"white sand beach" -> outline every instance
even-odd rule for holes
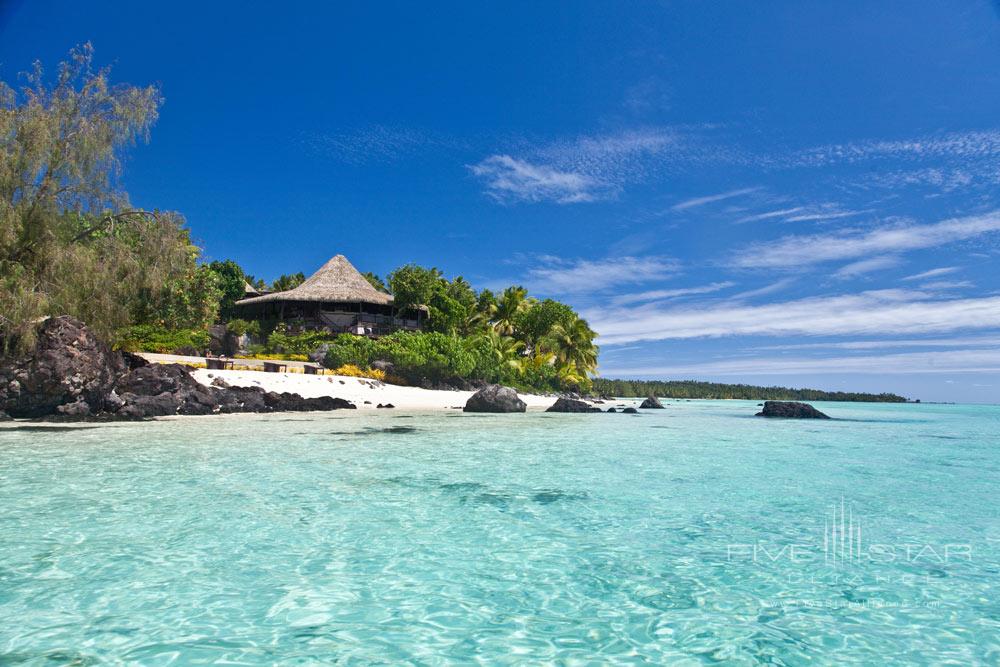
[[[428,390],[420,388],[388,384],[364,378],[330,375],[319,376],[296,373],[278,373],[244,370],[219,370],[195,369],[192,374],[199,382],[208,385],[217,377],[234,386],[258,386],[268,391],[296,393],[306,398],[329,396],[350,400],[359,409],[377,409],[377,404],[391,404],[396,408],[414,410],[444,410],[462,408],[473,392],[463,391]],[[544,410],[555,402],[555,397],[520,393],[520,397],[530,409]]]

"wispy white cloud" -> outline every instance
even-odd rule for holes
[[[786,222],[798,222],[821,221],[839,219],[856,216],[871,212],[871,209],[859,211],[847,211],[833,210],[810,213],[805,213],[784,218]]]
[[[974,185],[978,179],[995,184],[1000,178],[1000,174],[995,165],[979,165],[971,170],[969,166],[957,167],[930,167],[895,171],[877,174],[866,174],[862,183],[862,187],[875,186],[895,189],[908,186],[928,186],[944,192],[950,192]]]
[[[821,350],[826,349],[861,350],[924,347],[963,347],[967,348],[1000,346],[1000,337],[992,336],[969,336],[954,338],[893,339],[837,341],[756,346],[752,349],[759,350]]]
[[[612,299],[612,303],[619,305],[657,300],[664,300],[687,296],[704,294],[716,292],[731,287],[737,283],[729,281],[723,281],[701,286],[666,290],[653,290],[639,293],[619,295]]]
[[[958,289],[975,287],[975,283],[966,280],[964,281],[933,281],[921,284],[919,288],[929,290],[937,290]]]
[[[628,130],[621,132],[581,137],[571,140],[558,141],[527,149],[527,154],[543,162],[552,164],[559,168],[587,174],[601,181],[620,184],[626,180],[641,177],[644,172],[643,160],[661,157],[680,147],[683,140],[676,131],[660,128]]]
[[[593,292],[620,286],[665,279],[676,274],[680,267],[675,260],[662,257],[633,257],[627,256],[592,260],[569,260],[553,257],[540,258],[546,264],[528,269],[526,283],[536,292],[561,294]]]
[[[472,173],[485,181],[488,194],[499,201],[525,201],[530,202],[551,201],[564,204],[592,201],[598,197],[601,186],[599,182],[583,174],[558,170],[550,166],[534,164],[505,155],[494,155],[475,165],[469,167]]]
[[[790,286],[796,282],[794,278],[784,278],[762,287],[742,292],[731,296],[729,300],[745,300],[778,292]]]
[[[615,198],[626,184],[644,180],[653,172],[672,162],[688,164],[709,159],[723,161],[724,149],[701,147],[691,136],[669,128],[643,128],[550,142],[539,145],[522,142],[487,157],[469,168],[486,182],[488,192],[493,195],[510,191],[506,180],[521,181],[520,174],[510,175],[511,171],[522,171],[525,164],[533,171],[573,176],[580,185],[566,197],[561,187],[552,192],[546,187],[514,187],[515,195],[497,198],[518,201],[557,201],[564,203]],[[503,179],[497,187],[498,176]]]
[[[937,333],[1000,327],[1000,297],[953,299],[935,298],[925,292],[902,290],[877,290],[848,295],[810,297],[797,300],[756,305],[734,302],[725,302],[703,307],[680,307],[654,303],[640,306],[593,309],[586,316],[603,342],[616,344],[644,340],[690,339],[742,335],[887,335]]]
[[[757,191],[761,188],[752,187],[732,190],[717,194],[689,199],[678,203],[672,206],[671,209],[677,211],[684,210],[749,194]]]
[[[702,377],[717,375],[755,376],[759,375],[838,374],[850,373],[865,374],[989,373],[1000,371],[1000,349],[974,349],[864,356],[846,356],[819,358],[808,357],[798,358],[781,357],[729,359],[693,364],[639,368],[619,367],[601,368],[602,374],[609,377],[624,376],[644,376]]]
[[[940,267],[904,277],[900,280],[907,281],[916,281],[950,274],[958,271],[960,267]]]
[[[788,208],[775,210],[743,217],[733,221],[738,224],[767,220],[777,218],[784,218],[791,215],[805,211],[807,207],[799,206]]]
[[[833,274],[835,278],[844,279],[856,277],[865,274],[898,266],[901,262],[899,257],[891,256],[880,256],[853,262],[842,267]]]
[[[1000,230],[1000,211],[994,211],[987,214],[954,219],[932,224],[885,227],[866,232],[858,232],[788,236],[773,242],[755,244],[738,254],[733,262],[734,266],[741,268],[781,268],[798,267],[830,261],[855,259],[869,255],[895,253],[933,247],[971,238]]]
[[[821,222],[854,217],[872,212],[872,209],[856,210],[846,210],[840,206],[830,203],[805,206],[805,205],[766,211],[762,213],[747,215],[735,220],[734,224],[743,224],[749,222],[756,222],[777,219],[784,223],[805,222]]]
[[[851,163],[882,158],[908,159],[953,158],[965,160],[1000,156],[1000,131],[996,130],[960,132],[902,140],[881,140],[861,141],[823,146],[800,152],[794,156],[794,163],[803,166],[820,166],[837,163]]]

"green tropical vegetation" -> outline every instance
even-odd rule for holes
[[[520,303],[514,322],[503,317],[488,300],[481,300],[468,288],[471,297],[463,300],[444,298],[457,282],[464,293],[468,284],[460,278],[448,282],[434,269],[422,271],[435,280],[453,284],[435,287],[430,300],[448,309],[431,306],[427,332],[399,331],[373,340],[346,334],[337,336],[327,343],[325,364],[329,369],[351,364],[366,370],[375,360],[393,363],[395,376],[411,383],[453,383],[464,381],[498,382],[526,389],[545,391],[572,389],[587,391],[596,368],[597,348],[593,341],[595,334],[573,310],[561,303],[562,319],[554,319],[548,327],[520,328],[521,321],[535,322],[529,315],[533,309],[548,310],[554,302],[531,299],[521,287],[511,287],[504,291],[507,300],[518,299]],[[406,272],[415,273],[411,265]]]
[[[283,274],[273,281],[269,289],[274,292],[291,290],[300,285],[305,281],[306,277],[301,271],[297,273],[285,275]]]
[[[168,330],[201,329],[216,319],[221,293],[217,275],[198,261],[200,254],[178,213],[133,208],[119,181],[125,152],[137,142],[147,140],[162,100],[157,87],[111,86],[108,69],[94,70],[90,45],[74,49],[50,83],[40,64],[23,76],[24,85],[18,89],[0,81],[0,332],[4,350],[30,345],[38,318],[54,313],[74,315],[108,338],[134,324],[152,324]]]
[[[743,384],[728,384],[693,381],[655,381],[599,378],[593,381],[593,392],[604,396],[623,397],[645,397],[651,395],[666,398],[691,399],[793,400],[812,401],[881,402],[906,402],[906,398],[890,393],[877,394],[854,392],[832,392],[813,389],[797,389],[774,386],[768,387]]]
[[[132,352],[144,351],[148,352],[169,353],[188,352],[192,354],[197,354],[199,350],[204,350],[209,344],[210,335],[205,329],[167,329],[160,326],[145,324],[141,324],[122,328],[116,333],[117,345],[120,349]]]

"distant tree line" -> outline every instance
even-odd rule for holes
[[[725,399],[770,400],[834,401],[857,402],[906,402],[906,398],[890,393],[832,392],[813,389],[801,389],[773,386],[769,387],[741,384],[727,384],[685,380],[679,381],[654,381],[596,378],[593,382],[593,390],[596,394],[618,397],[642,397],[653,395],[660,397],[684,399]]]

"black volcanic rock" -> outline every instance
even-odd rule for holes
[[[546,410],[546,412],[579,413],[601,412],[600,408],[594,407],[584,401],[571,398],[559,397],[555,403]]]
[[[496,413],[526,412],[526,403],[519,398],[516,391],[512,388],[494,384],[485,386],[470,397],[463,409],[466,412]]]
[[[829,416],[817,410],[812,406],[806,403],[787,401],[765,401],[764,406],[762,411],[755,416],[784,418],[807,419],[829,419]]]
[[[638,407],[646,409],[664,409],[664,407],[657,397],[650,395],[641,403],[642,404]]]
[[[355,409],[355,406],[345,399],[326,396],[311,398],[304,398],[297,394],[286,392],[279,393],[265,392],[264,397],[264,404],[272,411],[326,411],[340,409]]]
[[[638,414],[638,410],[636,408],[632,407],[627,407],[621,410],[622,415],[623,414]]]
[[[171,415],[204,415],[217,413],[331,410],[356,407],[344,399],[330,397],[304,398],[297,394],[268,392],[258,387],[232,387],[217,377],[210,386],[203,385],[192,376],[190,368],[177,364],[151,364],[136,355],[114,351],[94,336],[82,322],[68,317],[54,317],[41,323],[35,348],[28,354],[0,361],[0,415],[25,418],[56,417],[69,420],[96,418],[105,419],[135,419]]]
[[[67,316],[48,318],[39,326],[35,348],[29,353],[0,361],[0,409],[13,417],[35,418],[54,414],[60,406],[75,405],[65,409],[75,417],[105,410],[104,399],[118,376],[126,370],[125,359],[92,334],[82,322]]]

